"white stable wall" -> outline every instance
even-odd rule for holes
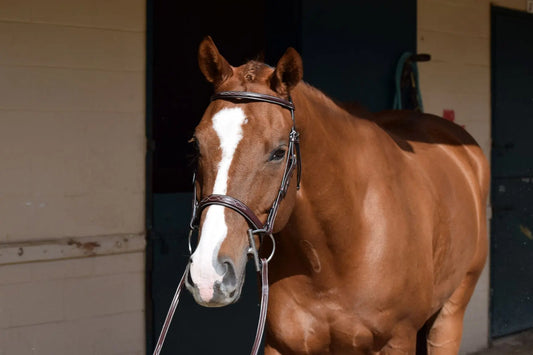
[[[145,341],[144,320],[144,198],[145,188],[144,164],[145,144],[145,0],[1,0],[0,6],[0,355],[51,354],[144,354]]]
[[[479,0],[418,0],[418,53],[431,53],[432,57],[430,62],[419,64],[420,83],[425,111],[442,116],[444,109],[453,109],[455,113],[455,121],[471,133],[481,146],[486,155],[490,160],[491,138],[490,45],[490,4],[526,11],[526,0],[501,0],[497,1]],[[487,347],[489,343],[489,260],[487,263],[466,313],[461,353],[466,354]]]

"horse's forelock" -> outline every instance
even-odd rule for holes
[[[243,83],[251,82],[255,83],[266,82],[266,79],[269,77],[273,70],[274,69],[262,62],[258,61],[252,60],[238,68],[239,74],[240,74],[240,78]]]

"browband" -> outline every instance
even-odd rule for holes
[[[275,96],[264,94],[257,93],[253,92],[235,91],[225,91],[223,92],[217,93],[211,96],[211,102],[218,99],[229,100],[245,100],[250,101],[265,102],[269,103],[276,104],[292,111],[296,108],[292,102]]]

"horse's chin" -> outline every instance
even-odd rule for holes
[[[240,292],[236,293],[234,297],[227,297],[223,299],[211,300],[206,302],[206,301],[201,298],[197,292],[192,292],[192,294],[197,304],[204,307],[211,308],[220,308],[234,303],[238,301],[240,297]]]

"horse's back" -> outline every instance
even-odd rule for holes
[[[420,147],[426,152],[429,144],[436,147],[451,146],[463,147],[462,151],[468,155],[477,172],[479,179],[479,183],[484,191],[485,196],[488,192],[489,174],[487,161],[481,149],[476,141],[465,129],[458,125],[435,115],[406,110],[386,110],[378,112],[371,112],[362,105],[355,102],[338,104],[344,109],[356,117],[374,122],[395,141],[396,145],[405,152],[415,153],[415,148]]]
[[[439,162],[439,156],[448,156],[452,154],[456,162],[463,161],[472,168],[472,172],[476,175],[481,197],[486,199],[488,193],[489,175],[488,163],[480,147],[473,137],[462,127],[454,123],[434,115],[405,110],[401,111],[388,110],[367,116],[368,119],[374,122],[384,130],[394,141],[401,150],[415,155],[428,155],[432,160],[431,165],[437,166]]]
[[[367,118],[376,123],[388,133],[394,135],[396,139],[400,139],[410,142],[421,142],[435,144],[460,145],[478,145],[474,138],[461,127],[454,123],[434,115],[404,110],[389,110],[373,114]]]

